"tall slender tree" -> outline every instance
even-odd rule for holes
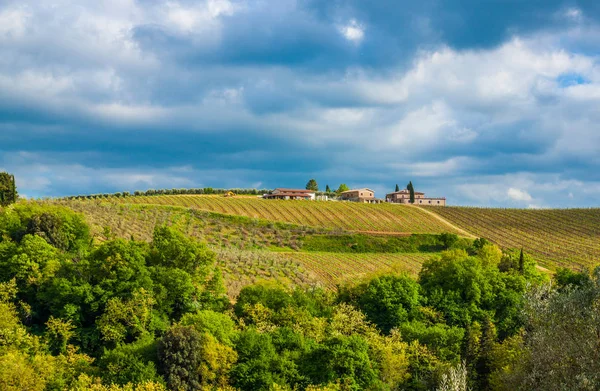
[[[410,194],[410,202],[411,204],[415,202],[415,194],[414,187],[412,183],[412,181],[411,180],[407,186],[407,190],[409,190]]]
[[[477,381],[479,385],[478,389],[483,390],[488,390],[490,387],[489,381],[490,375],[493,369],[493,354],[496,343],[496,329],[490,317],[488,315],[482,323],[480,343],[479,346],[479,355],[475,366],[477,373]]]
[[[399,186],[397,183],[395,187],[395,192],[396,192],[400,191]]]
[[[331,190],[328,184],[326,186],[326,191],[325,189],[326,193],[330,193],[331,191]]]
[[[14,175],[4,172],[0,173],[0,206],[6,206],[11,204],[17,201],[18,196]]]
[[[525,262],[524,259],[524,254],[523,249],[522,247],[520,251],[519,262],[519,271],[522,275],[524,271]]]

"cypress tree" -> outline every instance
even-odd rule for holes
[[[14,175],[11,175],[3,171],[0,175],[0,206],[6,206],[16,202],[18,196]]]
[[[330,193],[331,191],[329,185],[326,185],[326,191],[325,189],[326,193]]]
[[[407,190],[409,190],[410,194],[410,202],[411,204],[415,202],[415,193],[414,188],[412,182],[411,180],[407,186]]]
[[[483,322],[479,347],[479,355],[476,362],[477,380],[480,386],[476,389],[483,390],[489,390],[490,386],[489,382],[491,374],[493,370],[493,352],[496,342],[496,330],[494,325],[489,316],[486,316]]]
[[[524,271],[524,254],[523,249],[522,247],[520,251],[519,262],[519,271],[522,275]]]
[[[395,192],[397,192],[401,189],[399,189],[399,185],[397,183],[395,187]]]

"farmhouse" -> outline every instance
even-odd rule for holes
[[[417,205],[442,206],[446,206],[446,197],[436,198],[425,197],[424,193],[415,191],[415,199],[414,204]],[[410,202],[410,190],[404,189],[399,191],[387,194],[386,195],[386,202],[394,203],[409,204]]]
[[[343,201],[347,201],[367,203],[377,203],[382,201],[376,199],[374,195],[374,191],[370,189],[366,188],[359,189],[353,189],[340,193],[339,199]]]
[[[296,200],[315,200],[316,194],[313,190],[298,189],[294,189],[276,188],[272,193],[263,195],[263,198],[268,199]]]

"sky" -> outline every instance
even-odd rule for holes
[[[529,208],[600,206],[600,1],[525,0],[371,0],[112,0],[78,1],[0,0],[0,170],[15,174],[20,194],[30,198],[167,188],[252,188],[303,187],[311,177],[321,185],[373,188],[379,197],[412,181],[416,190],[435,197],[447,197],[448,204]]]

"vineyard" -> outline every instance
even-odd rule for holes
[[[252,219],[236,218],[187,208],[158,205],[137,205],[121,204],[93,201],[70,201],[66,204],[75,211],[84,214],[95,238],[100,241],[106,240],[112,237],[131,238],[147,241],[151,240],[154,227],[165,224],[176,227],[186,234],[205,241],[212,246],[225,247],[234,247],[240,249],[266,249],[272,247],[278,247],[292,249],[298,249],[300,245],[299,240],[301,236],[312,233],[324,232],[311,228],[292,225],[284,226],[275,226],[269,222]]]
[[[320,280],[318,276],[298,261],[284,254],[260,250],[248,251],[231,248],[220,248],[216,250],[218,262],[221,268],[229,297],[235,297],[244,286],[252,284],[262,280],[273,280],[287,286],[328,286],[325,282]]]
[[[266,200],[254,197],[244,197],[226,198],[219,196],[185,195],[166,195],[157,196],[112,197],[109,201],[127,204],[152,204],[180,206],[231,215],[243,216],[293,224],[341,230],[368,232],[403,233],[435,233],[450,232],[461,234],[456,228],[418,208],[399,205],[385,204],[365,204],[345,202],[317,202],[274,200]]]
[[[333,288],[342,283],[367,277],[371,275],[389,271],[406,272],[413,275],[417,275],[423,262],[433,256],[432,254],[420,253],[412,254],[370,253],[347,254],[320,252],[296,252],[294,253],[286,253],[285,256],[299,263],[315,275],[318,280],[328,287]]]
[[[444,208],[428,208],[450,222],[478,236],[487,238],[502,247],[509,248],[522,248],[542,264],[549,267],[560,266],[578,269],[591,267],[600,263],[600,209],[558,209],[536,210],[471,208],[462,207],[448,207]]]

